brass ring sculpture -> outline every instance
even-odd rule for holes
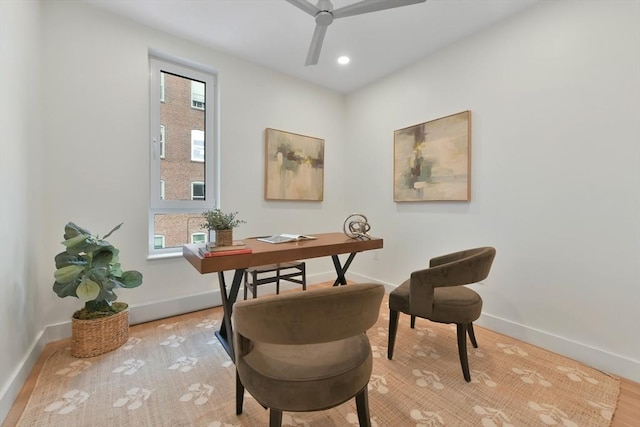
[[[362,214],[355,213],[348,216],[345,221],[343,227],[343,232],[349,237],[355,239],[364,239],[368,240],[372,238],[368,234],[371,228],[366,217]]]

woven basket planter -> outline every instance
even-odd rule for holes
[[[94,357],[114,350],[120,347],[128,340],[129,323],[128,308],[110,316],[96,319],[84,320],[72,318],[71,356],[81,358]]]

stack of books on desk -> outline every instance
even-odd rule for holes
[[[224,246],[217,246],[213,243],[208,243],[203,247],[199,248],[200,255],[207,258],[211,257],[244,254],[252,253],[252,249],[247,247],[243,241],[234,241],[232,245]]]

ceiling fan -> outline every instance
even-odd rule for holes
[[[315,18],[316,26],[306,60],[305,65],[317,65],[324,38],[328,27],[335,19],[393,8],[426,2],[426,0],[363,0],[334,10],[330,0],[319,0],[315,6],[307,0],[285,0],[287,1]]]

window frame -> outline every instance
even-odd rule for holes
[[[182,255],[182,247],[155,249],[155,216],[159,214],[190,214],[214,209],[219,206],[220,173],[219,150],[219,103],[218,74],[216,70],[208,66],[152,50],[149,50],[150,88],[150,178],[148,250],[150,258]],[[205,167],[205,200],[162,200],[160,165],[161,160],[160,139],[161,126],[160,119],[160,106],[163,101],[164,90],[157,90],[161,84],[161,78],[162,72],[178,75],[193,80],[205,82],[205,128],[204,132],[205,140],[205,153],[204,157]]]

